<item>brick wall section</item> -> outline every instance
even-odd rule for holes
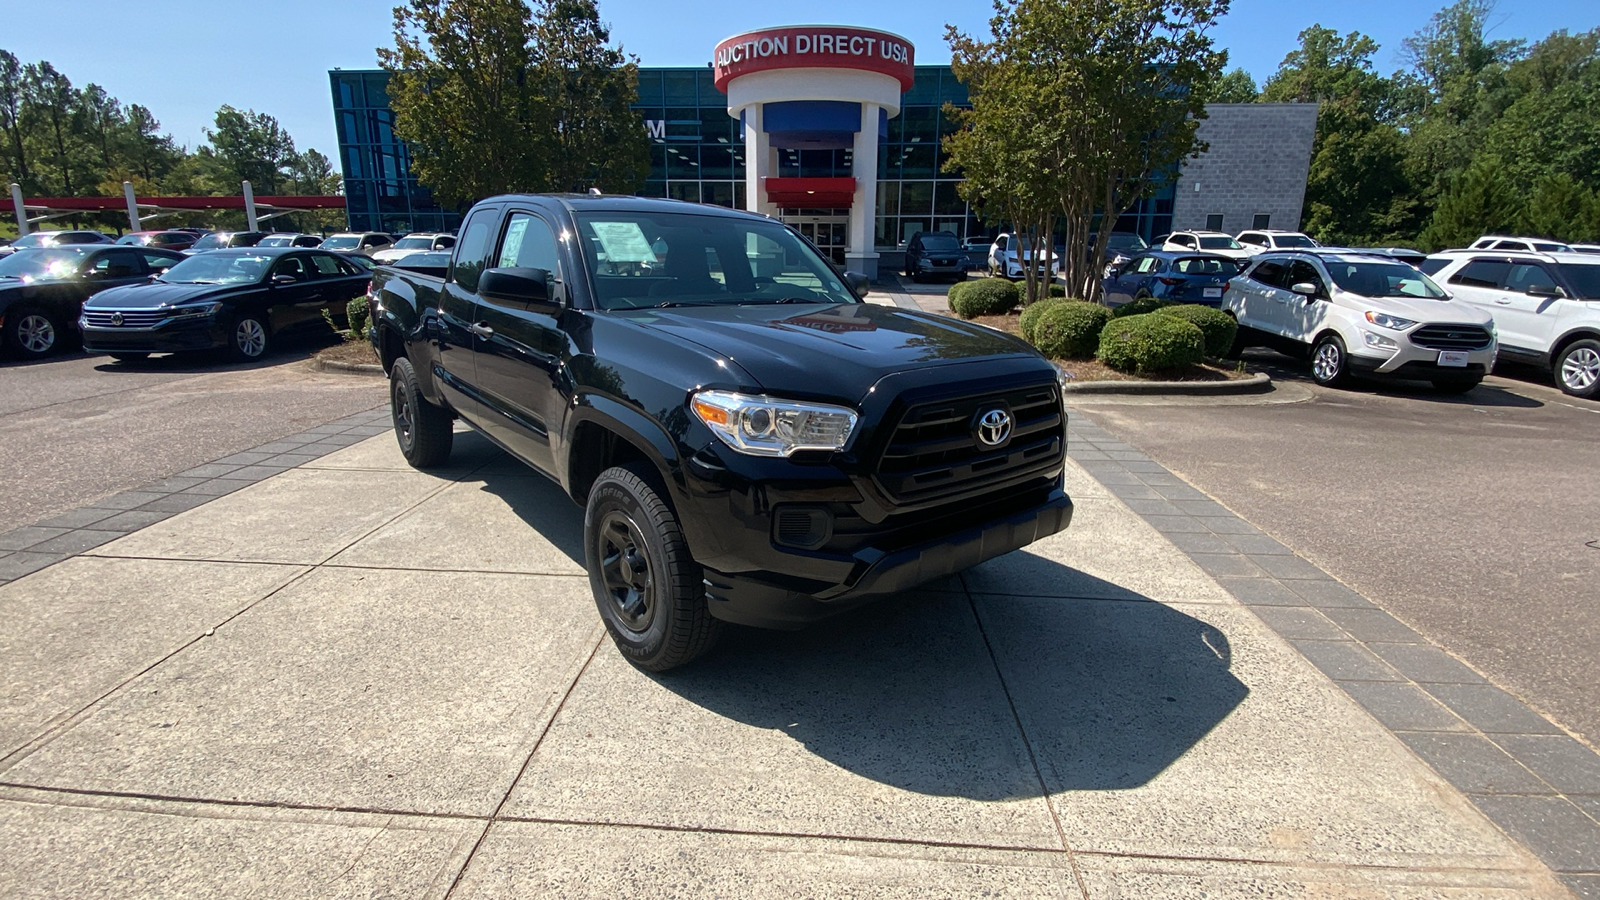
[[[1318,110],[1316,103],[1207,104],[1208,118],[1199,125],[1199,138],[1210,145],[1206,153],[1185,163],[1175,192],[1173,230],[1206,229],[1208,214],[1223,214],[1222,230],[1232,234],[1252,228],[1255,214],[1270,214],[1270,229],[1299,230]]]

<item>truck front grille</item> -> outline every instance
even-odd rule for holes
[[[1064,451],[1063,415],[1057,385],[1048,383],[1002,392],[918,404],[907,409],[900,419],[879,462],[875,479],[886,494],[897,502],[926,502],[1005,482],[1046,474],[1060,465]],[[997,447],[987,447],[978,440],[977,418],[992,409],[1007,409],[1014,423],[1008,441]]]
[[[1487,329],[1474,325],[1424,325],[1410,335],[1411,342],[1420,347],[1439,350],[1479,350],[1487,348],[1493,338]]]

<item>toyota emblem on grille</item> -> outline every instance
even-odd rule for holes
[[[1004,444],[1012,434],[1013,420],[1011,415],[1006,409],[995,408],[982,413],[977,421],[976,436],[979,442],[986,447],[998,447]]]
[[[114,312],[111,316],[111,324],[115,326],[120,326],[124,324],[124,319],[122,313],[118,312]]]

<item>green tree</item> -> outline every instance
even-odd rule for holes
[[[1307,182],[1303,229],[1329,244],[1391,243],[1410,236],[1418,226],[1414,190],[1408,174],[1408,157],[1404,133],[1393,123],[1397,115],[1397,89],[1393,81],[1377,75],[1371,62],[1379,47],[1370,37],[1354,31],[1342,37],[1332,29],[1315,25],[1299,33],[1300,47],[1289,53],[1262,89],[1263,102],[1316,102],[1320,106]]]
[[[77,98],[77,92],[67,77],[59,72],[47,61],[25,66],[22,117],[25,128],[31,125],[39,129],[48,148],[46,156],[53,167],[54,182],[46,182],[42,170],[44,166],[36,167],[38,186],[47,190],[59,189],[64,196],[76,196],[82,180],[74,178],[81,143],[73,127],[73,111]]]
[[[1583,186],[1564,173],[1546,176],[1535,183],[1517,217],[1515,227],[1519,233],[1562,241],[1587,241],[1599,238],[1594,229],[1594,219],[1600,199],[1595,192]]]
[[[1254,102],[1260,99],[1260,92],[1252,76],[1242,68],[1235,68],[1223,76],[1218,82],[1210,102],[1221,103],[1243,103]]]
[[[522,0],[410,0],[394,12],[395,47],[378,49],[380,63],[391,73],[389,96],[396,117],[395,132],[410,144],[413,170],[442,203],[453,205],[501,192],[600,189],[618,193],[638,190],[648,170],[648,143],[641,116],[629,108],[637,96],[636,63],[608,45],[609,35],[592,0],[543,0],[533,10]]]
[[[4,171],[13,179],[27,186],[31,181],[26,150],[23,139],[22,113],[25,96],[24,70],[16,56],[0,49],[0,128],[5,146],[5,155],[0,157],[4,164]]]
[[[1419,241],[1429,250],[1465,246],[1484,233],[1512,231],[1522,211],[1522,207],[1500,161],[1481,155],[1469,168],[1455,177],[1447,184]]]
[[[241,111],[225,104],[216,112],[215,129],[207,129],[206,134],[219,162],[233,185],[230,194],[238,190],[237,181],[250,180],[254,193],[262,195],[281,195],[291,179],[290,170],[299,157],[292,139],[273,116],[251,110]]]
[[[1527,57],[1512,64],[1505,75],[1505,95],[1510,101],[1482,138],[1482,151],[1502,159],[1518,188],[1529,190],[1537,183],[1561,174],[1590,189],[1600,188],[1600,29],[1575,36],[1558,31],[1532,47]]]
[[[1069,295],[1096,298],[1111,228],[1100,228],[1095,245],[1082,252],[1099,223],[1112,222],[1169,181],[1180,161],[1204,149],[1195,134],[1226,63],[1226,53],[1214,50],[1208,31],[1228,9],[1228,0],[1021,0],[996,3],[989,42],[974,41],[953,28],[947,29],[958,76],[975,88],[972,111],[959,117],[964,129],[948,139],[952,165],[973,179],[973,164],[990,167],[966,196],[994,190],[1054,194],[1069,251],[1061,261]],[[1011,151],[986,157],[975,134],[1008,134]],[[1029,299],[1041,296],[1036,285],[1029,281]]]

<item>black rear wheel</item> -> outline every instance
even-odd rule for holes
[[[654,485],[654,473],[643,465],[612,467],[601,474],[590,491],[585,514],[585,543],[587,567],[599,613],[617,648],[631,663],[647,671],[664,672],[694,660],[715,645],[723,624],[711,616],[700,569],[691,556],[675,516]]]
[[[45,357],[56,351],[64,342],[64,336],[55,316],[44,310],[34,307],[23,306],[10,311],[5,322],[5,343],[19,358],[34,359]]]
[[[449,412],[429,402],[420,390],[414,370],[408,359],[402,357],[392,364],[390,374],[391,411],[393,424],[401,452],[409,464],[418,469],[424,469],[442,464],[449,458],[453,442],[453,425]]]

